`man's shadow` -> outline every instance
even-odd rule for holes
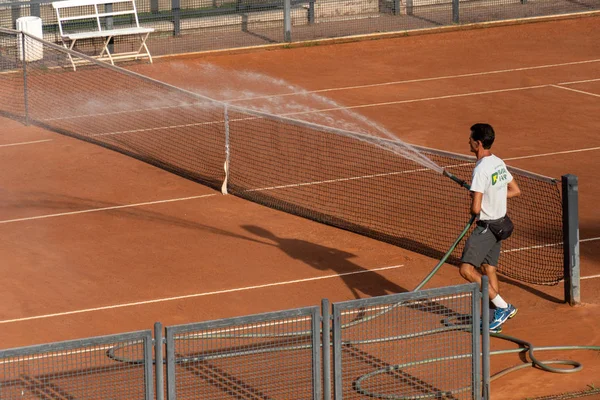
[[[293,259],[297,259],[318,270],[331,270],[337,273],[351,291],[355,298],[361,298],[360,293],[371,297],[397,293],[407,292],[407,290],[377,273],[362,267],[351,261],[356,255],[348,252],[298,239],[280,237],[266,229],[255,225],[243,225],[242,228],[255,235],[267,240],[280,249]]]

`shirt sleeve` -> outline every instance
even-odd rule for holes
[[[472,182],[470,188],[471,191],[480,193],[484,193],[486,188],[489,186],[489,176],[484,172],[482,168],[475,168],[473,172],[473,177]]]

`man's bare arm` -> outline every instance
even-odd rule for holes
[[[509,184],[508,182],[507,191],[507,198],[518,197],[521,193],[520,189],[514,178]]]

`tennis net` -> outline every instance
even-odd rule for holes
[[[209,186],[261,204],[384,241],[438,259],[446,252],[468,220],[469,196],[465,189],[439,174],[397,154],[398,142],[228,105],[140,75],[121,68],[99,63],[75,52],[71,55],[88,60],[90,64],[72,72],[66,49],[41,40],[43,57],[27,64],[25,75],[17,53],[3,50],[4,58],[0,66],[7,66],[0,74],[0,111],[14,118],[27,119],[41,126],[118,151]],[[562,206],[558,180],[509,167],[522,189],[523,196],[510,200],[509,212],[516,226],[514,235],[505,242],[498,272],[515,279],[536,284],[556,284],[564,277],[563,262]],[[474,163],[473,158],[426,148],[416,148],[423,154],[461,179],[469,181]],[[2,30],[0,42],[4,47],[17,32]],[[456,262],[463,247],[459,244],[449,261]]]

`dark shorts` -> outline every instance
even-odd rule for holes
[[[499,260],[501,245],[501,241],[498,241],[491,231],[481,226],[476,226],[466,243],[462,254],[461,261],[472,265],[478,268],[483,264],[487,264],[493,266],[497,266]]]

